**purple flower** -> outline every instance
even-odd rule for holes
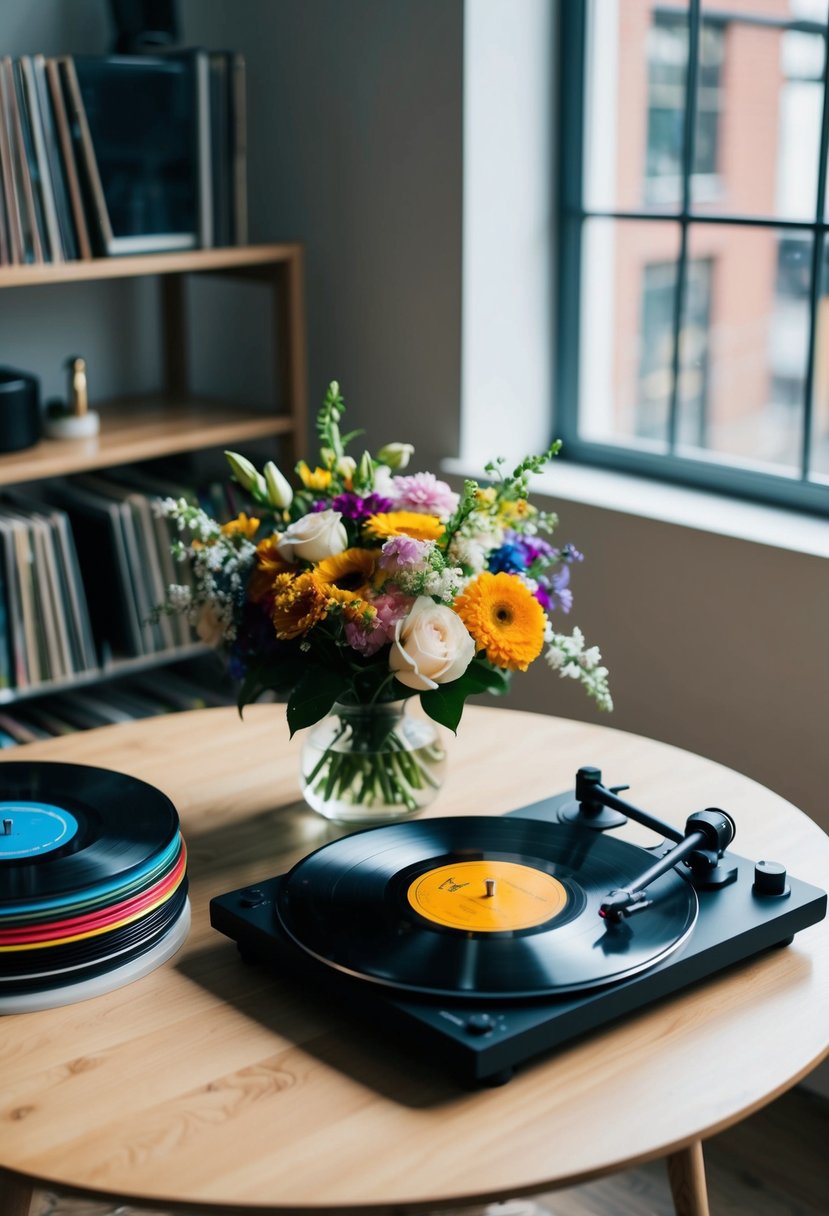
[[[546,611],[553,611],[557,608],[566,614],[571,610],[573,601],[573,594],[569,587],[570,574],[569,565],[564,565],[556,574],[540,577],[534,596]]]
[[[393,505],[390,499],[381,496],[374,493],[362,497],[347,491],[329,500],[317,500],[312,505],[312,512],[318,512],[328,509],[332,509],[339,512],[343,518],[354,521],[361,521],[376,513],[384,513],[390,511]]]
[[[425,472],[407,476],[396,476],[391,480],[395,496],[395,506],[399,509],[405,509],[445,517],[450,516],[457,506],[458,497],[445,482],[438,480],[432,473]]]

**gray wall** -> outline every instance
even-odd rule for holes
[[[372,446],[393,438],[415,442],[421,468],[457,451],[460,386],[460,341],[462,4],[456,0],[184,0],[181,7],[188,41],[243,50],[249,63],[251,239],[299,239],[307,243],[310,386],[312,408],[333,376],[343,384],[353,425],[367,428]],[[816,558],[573,503],[559,502],[562,539],[572,539],[589,557],[575,575],[576,620],[601,647],[612,671],[617,710],[612,725],[678,744],[744,771],[798,804],[828,828],[826,745],[829,673],[826,609],[829,598],[829,563]],[[0,13],[0,42],[6,52],[103,50],[108,41],[104,0],[6,1]],[[0,361],[31,364],[35,357],[56,365],[75,344],[69,329],[91,307],[80,289],[59,289],[48,302],[41,295],[0,311]],[[101,379],[126,390],[154,374],[151,303],[129,298],[96,334]],[[597,717],[577,688],[540,667],[515,681],[509,704],[589,719]]]
[[[366,426],[379,443],[404,436],[428,463],[457,449],[459,431],[462,75],[462,0],[234,0],[183,0],[181,11],[188,40],[245,51],[249,76],[250,218],[252,241],[297,239],[306,243],[310,396],[314,410],[331,378],[340,380],[354,426]]]

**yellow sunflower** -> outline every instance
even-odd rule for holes
[[[543,646],[545,622],[544,611],[525,583],[515,576],[504,572],[495,573],[483,572],[474,579],[454,602],[454,609],[475,641],[477,649],[485,651],[487,659],[497,667],[524,671],[540,653]]]
[[[378,553],[375,551],[354,547],[318,562],[313,571],[314,576],[320,583],[338,590],[351,593],[352,597],[366,594],[376,570]]]
[[[444,526],[437,516],[402,510],[371,515],[366,522],[365,529],[370,536],[383,540],[399,536],[407,536],[416,540],[426,541],[439,539],[444,531]]]
[[[275,575],[272,585],[274,597],[270,615],[277,637],[284,640],[296,638],[306,633],[327,615],[330,599],[324,587],[309,572],[296,576],[289,573]]]
[[[249,517],[243,512],[236,518],[221,526],[221,533],[227,535],[240,534],[248,539],[252,539],[258,529],[260,524],[260,520],[253,517]]]

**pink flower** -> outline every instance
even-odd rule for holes
[[[448,517],[457,507],[458,497],[445,482],[438,480],[433,473],[423,472],[408,476],[397,476],[392,479],[392,484],[396,507],[429,514],[433,514],[443,518]]]
[[[378,565],[383,569],[392,570],[402,567],[411,568],[420,565],[433,547],[433,542],[417,540],[407,536],[398,536],[390,539],[383,545]]]
[[[363,655],[369,658],[394,638],[397,622],[405,618],[408,614],[414,598],[400,593],[388,592],[378,596],[370,601],[376,613],[368,628],[357,622],[348,622],[345,626],[345,636],[349,645]]]

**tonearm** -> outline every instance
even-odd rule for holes
[[[628,786],[604,787],[600,769],[582,766],[576,774],[576,802],[564,809],[561,818],[600,830],[622,825],[628,817],[675,843],[672,847],[625,888],[611,891],[600,906],[600,915],[610,923],[618,923],[622,918],[643,910],[653,903],[647,892],[648,885],[682,861],[693,884],[703,887],[720,887],[735,880],[738,867],[729,864],[723,855],[735,836],[736,828],[731,815],[718,808],[707,808],[689,815],[683,832],[618,796]]]

